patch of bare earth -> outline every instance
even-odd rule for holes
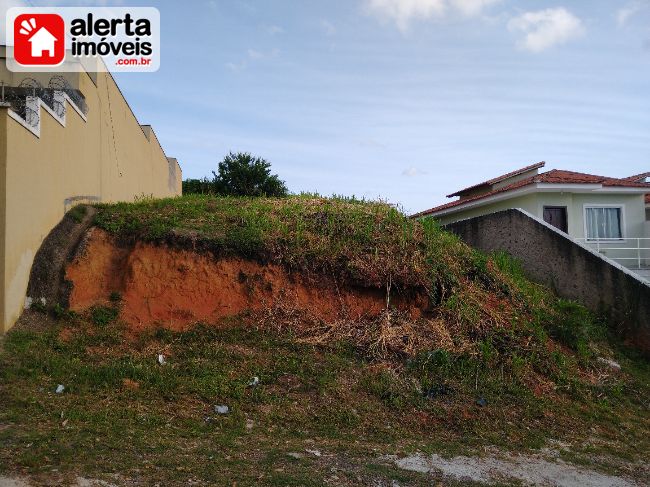
[[[459,481],[469,481],[488,484],[517,481],[526,485],[568,487],[632,487],[641,485],[634,480],[608,475],[562,461],[555,452],[548,450],[543,453],[526,455],[506,454],[495,453],[478,457],[459,456],[451,458],[445,458],[437,454],[427,455],[418,454],[401,458],[392,456],[386,458],[402,469],[423,474],[441,474],[447,478]]]
[[[386,307],[385,289],[343,287],[332,278],[321,276],[311,279],[297,273],[289,273],[281,266],[256,262],[236,257],[217,259],[210,255],[139,242],[131,247],[120,247],[111,236],[96,227],[89,234],[83,250],[66,269],[66,280],[71,281],[70,308],[75,311],[82,311],[94,305],[107,302],[112,294],[119,294],[122,301],[121,318],[135,330],[142,330],[157,324],[175,330],[182,330],[197,322],[214,323],[225,317],[234,316],[247,311],[259,311],[271,308],[281,302],[290,303],[292,308],[303,310],[313,317],[331,322],[342,319],[355,319],[379,316]],[[391,305],[408,314],[409,319],[420,318],[428,306],[428,298],[420,295],[392,297]]]

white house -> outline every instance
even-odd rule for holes
[[[650,276],[650,210],[650,172],[621,179],[562,170],[552,170],[540,173],[545,164],[541,162],[452,193],[448,197],[456,200],[416,214],[415,218],[433,217],[444,224],[511,208],[520,208],[544,220],[577,240],[592,246],[600,252],[631,269],[639,269],[640,274]]]
[[[33,57],[43,57],[43,52],[47,51],[49,57],[53,57],[55,50],[55,43],[58,39],[45,28],[41,27],[29,40],[31,47],[31,53]]]

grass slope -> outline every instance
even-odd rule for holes
[[[623,352],[616,352],[625,372],[613,375],[603,371],[596,384],[579,384],[543,395],[525,386],[525,377],[487,365],[481,358],[456,361],[434,354],[431,360],[406,362],[400,367],[363,358],[349,343],[330,344],[326,349],[298,342],[291,334],[257,329],[237,319],[215,327],[201,327],[180,334],[161,330],[133,341],[116,322],[95,321],[89,316],[62,319],[39,330],[16,330],[7,334],[0,360],[0,473],[19,472],[63,486],[66,476],[80,475],[111,480],[112,473],[121,476],[118,485],[139,481],[143,485],[187,485],[192,479],[199,485],[323,485],[328,478],[333,485],[391,485],[393,479],[401,485],[431,485],[432,478],[399,471],[380,456],[418,451],[448,454],[479,454],[488,446],[519,453],[546,446],[559,449],[563,458],[609,473],[635,476],[643,483],[649,480],[646,462],[650,435],[648,404],[650,370],[647,364]],[[214,413],[214,405],[228,405],[232,413],[222,416]],[[257,387],[247,386],[255,375],[261,380]],[[158,365],[157,354],[165,354],[166,365]],[[54,392],[59,383],[66,386],[62,395]],[[486,406],[477,405],[478,397],[486,399]],[[318,450],[321,458],[305,450]]]
[[[118,322],[119,295],[112,306],[96,308],[81,317],[56,309],[52,319],[43,314],[30,315],[35,328],[19,327],[5,337],[0,364],[0,471],[25,471],[35,475],[79,472],[91,475],[116,473],[148,484],[183,485],[193,478],[205,484],[273,485],[356,485],[396,479],[403,485],[428,485],[432,479],[397,471],[378,456],[408,452],[475,453],[488,446],[516,452],[553,445],[568,460],[649,481],[644,461],[650,448],[650,366],[611,337],[608,328],[579,305],[557,299],[549,291],[526,280],[518,264],[503,254],[486,256],[474,251],[429,222],[415,222],[388,205],[347,200],[299,197],[280,200],[188,197],[99,207],[96,223],[125,241],[146,240],[275,262],[317,278],[323,271],[350,285],[380,287],[390,293],[425,290],[433,305],[427,316],[415,324],[391,309],[375,321],[305,324],[290,310],[270,310],[267,315],[245,315],[177,334],[162,329],[135,338]],[[620,361],[623,369],[618,373],[598,359],[604,356]],[[213,412],[215,404],[229,405],[231,413],[222,417]],[[167,365],[156,364],[159,352],[167,356]],[[261,378],[259,387],[247,386],[253,376]],[[63,394],[53,393],[58,383],[67,386]],[[318,450],[326,454],[319,457],[304,450]]]

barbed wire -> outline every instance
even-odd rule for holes
[[[36,97],[41,99],[58,117],[63,118],[66,112],[65,99],[64,93],[85,116],[89,111],[83,95],[79,90],[73,88],[66,79],[61,76],[57,75],[50,78],[47,89],[37,80],[33,78],[24,78],[17,87],[2,86],[3,97],[1,101],[10,105],[12,110],[22,118],[29,126],[36,127],[39,123],[39,113],[28,102],[29,97]]]
[[[86,103],[85,98],[79,90],[73,88],[67,80],[63,76],[55,75],[49,80],[48,87],[53,90],[65,93],[80,110],[86,116],[88,112],[88,107]]]

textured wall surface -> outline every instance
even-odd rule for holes
[[[650,354],[650,286],[632,273],[608,259],[575,242],[569,237],[537,218],[521,210],[510,209],[449,224],[444,227],[454,233],[471,246],[487,252],[498,250],[506,251],[519,260],[531,279],[549,286],[560,296],[580,302],[593,311],[605,314],[613,325],[630,344]]]
[[[38,126],[29,128],[9,107],[0,107],[0,249],[0,332],[13,326],[26,304],[26,292],[33,260],[45,237],[62,219],[66,211],[80,203],[130,201],[143,196],[158,198],[181,195],[181,170],[175,158],[167,158],[151,126],[141,126],[111,75],[97,72],[94,76],[81,72],[66,74],[69,83],[83,93],[89,111],[85,116],[70,103],[66,103],[65,116],[58,118],[36,101],[39,113]],[[6,71],[0,68],[0,80],[5,81]],[[47,86],[47,74],[42,75],[41,83]]]

